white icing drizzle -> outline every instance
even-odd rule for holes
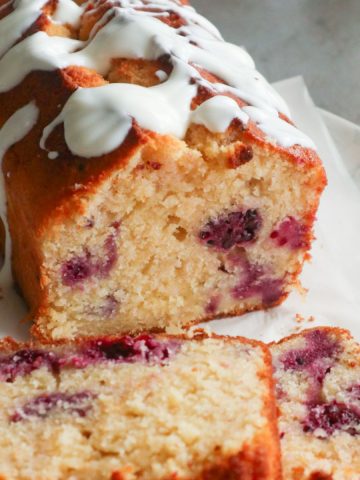
[[[36,20],[41,14],[41,10],[47,1],[48,0],[14,0],[14,11],[5,17],[0,22],[0,57],[9,49]]]
[[[168,79],[168,76],[166,72],[162,70],[157,70],[155,73],[155,74],[160,81],[162,82]]]
[[[80,23],[80,19],[83,13],[83,8],[78,5],[72,0],[58,0],[57,6],[55,11],[52,17],[52,20],[58,23],[64,24],[68,24],[74,27],[78,27]]]
[[[282,146],[286,148],[293,146],[294,144],[298,144],[308,148],[316,149],[315,145],[311,139],[295,127],[287,122],[282,121],[278,116],[278,119],[256,107],[251,106],[243,107],[243,109],[265,134],[267,134],[269,138],[278,138],[278,143]],[[280,131],[282,135],[278,135]]]
[[[56,151],[50,151],[48,154],[48,158],[52,160],[56,159],[59,155],[60,154]]]
[[[5,154],[8,149],[27,135],[36,123],[38,116],[38,109],[33,101],[26,105],[15,112],[5,123],[0,130],[0,164],[2,169],[2,161]],[[6,197],[4,176],[0,174],[0,215],[5,228],[5,257],[4,264],[0,272],[0,284],[2,289],[12,286],[11,259],[11,239],[7,220],[6,209]]]
[[[238,118],[246,125],[250,117],[272,142],[287,147],[297,144],[314,148],[310,139],[279,117],[279,112],[289,115],[288,108],[282,99],[256,70],[253,61],[244,49],[223,41],[217,29],[191,7],[182,5],[176,0],[119,0],[93,27],[88,43],[60,37],[48,37],[45,32],[37,32],[10,49],[0,61],[0,91],[4,92],[15,86],[30,72],[36,70],[50,70],[75,65],[92,68],[104,76],[110,71],[112,58],[121,58],[155,60],[166,55],[173,67],[171,74],[158,85],[149,88],[121,83],[109,84],[95,88],[80,88],[72,94],[58,117],[45,129],[39,146],[45,149],[46,139],[56,125],[64,123],[65,139],[69,148],[74,154],[85,157],[99,156],[115,149],[123,142],[131,128],[133,119],[143,128],[163,134],[171,134],[183,139],[190,123],[204,124],[211,131],[224,132],[234,118]],[[60,0],[54,17],[61,21],[69,20],[72,10],[77,23],[84,8],[75,6],[73,0]],[[191,111],[191,101],[196,95],[199,84],[218,95],[206,101],[195,110]],[[157,18],[171,13],[177,13],[187,24],[175,30]],[[198,74],[197,65],[222,79],[225,83],[211,83]],[[229,93],[236,95],[251,106],[242,108],[232,99],[224,95]],[[153,11],[143,11],[144,7]],[[21,0],[21,6],[27,0]]]
[[[0,92],[6,92],[20,83],[25,77],[29,73],[36,70],[44,70],[49,71],[58,68],[62,68],[69,65],[69,53],[84,45],[83,43],[72,39],[52,36],[50,37],[43,31],[37,32],[16,45],[6,53],[0,61]]]
[[[233,119],[237,118],[245,124],[248,122],[248,116],[239,106],[236,101],[228,97],[222,96],[215,96],[204,102],[194,111],[191,119],[193,123],[205,125],[204,126],[209,130],[213,132],[225,132],[229,126]]]

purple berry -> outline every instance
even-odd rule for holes
[[[235,246],[254,240],[262,222],[259,214],[256,209],[249,209],[244,212],[242,211],[233,212],[218,218],[214,220],[210,220],[199,233],[199,237],[200,241],[210,247],[217,248],[223,250],[228,250]]]
[[[45,366],[46,367],[54,371],[58,370],[58,359],[54,353],[40,350],[25,349],[0,358],[0,380],[11,383],[19,376],[23,376],[29,374],[33,371]]]
[[[169,358],[172,352],[178,349],[178,343],[169,341],[160,341],[149,335],[145,334],[135,337],[125,336],[116,341],[109,340],[111,341],[104,340],[97,342],[96,347],[106,359],[121,361],[125,360],[130,361],[148,361],[160,363]]]
[[[0,358],[0,381],[12,382],[19,376],[25,376],[42,367],[46,367],[53,372],[57,372],[61,369],[66,368],[71,368],[80,369],[91,365],[108,361],[114,361],[118,363],[130,363],[137,362],[162,364],[168,360],[177,353],[181,346],[180,341],[157,339],[150,335],[140,335],[136,337],[125,336],[117,339],[111,338],[104,338],[100,340],[92,341],[85,343],[73,350],[69,349],[57,354],[39,350],[23,350],[4,357]]]
[[[302,371],[307,373],[310,382],[308,392],[308,398],[311,403],[318,402],[321,398],[321,390],[325,377],[331,370],[337,356],[341,351],[341,347],[339,343],[336,339],[332,339],[326,331],[320,330],[313,330],[306,334],[306,346],[302,348],[290,350],[281,355],[280,360],[285,370]]]
[[[292,249],[307,248],[309,247],[308,231],[308,227],[304,226],[297,220],[293,217],[289,216],[284,219],[280,224],[277,229],[270,234],[270,238],[274,240],[279,247],[286,246]]]
[[[78,368],[83,368],[91,364],[99,363],[108,360],[115,361],[119,363],[128,362],[132,363],[135,362],[157,363],[161,364],[168,359],[180,349],[180,342],[169,340],[159,340],[149,335],[141,335],[136,337],[125,336],[117,339],[107,338],[90,342],[82,347],[79,351],[61,360],[62,365]]]
[[[97,396],[87,391],[83,391],[74,394],[70,394],[59,392],[41,395],[31,400],[21,407],[16,410],[10,417],[10,421],[15,423],[32,417],[45,418],[52,412],[55,410],[77,415],[81,417],[84,417],[90,409],[92,404],[89,402]]]
[[[342,431],[354,436],[360,434],[360,411],[353,406],[338,402],[334,400],[328,403],[310,405],[308,416],[303,422],[303,431],[312,433],[319,429],[323,430],[328,436],[332,435],[335,431]],[[319,437],[323,437],[323,433],[319,433]]]
[[[299,349],[291,350],[283,354],[280,359],[283,365],[285,370],[307,370],[310,375],[320,383],[322,383],[325,376],[330,370],[331,365],[327,360],[332,359],[340,351],[340,347],[337,341],[332,339],[325,331],[319,330],[313,330],[306,335],[306,347]]]
[[[71,287],[83,281],[92,275],[92,269],[90,253],[86,252],[83,256],[77,256],[73,257],[69,260],[62,266],[61,272],[63,284]]]

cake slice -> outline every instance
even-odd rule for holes
[[[259,343],[238,338],[196,336],[191,339],[182,337],[143,335],[135,337],[105,338],[55,346],[19,345],[10,340],[3,342],[0,360],[0,478],[6,480],[156,480],[206,480],[280,480],[280,456],[271,370],[271,358],[267,347]]]
[[[271,346],[275,371],[277,398],[280,411],[279,426],[282,452],[283,472],[285,480],[359,480],[360,476],[360,347],[345,330],[324,327],[305,331],[287,338]]]
[[[35,326],[33,333],[47,341],[86,335],[122,334],[176,327],[274,306],[282,302],[293,288],[310,249],[319,199],[326,182],[324,169],[311,140],[292,124],[286,104],[256,70],[253,61],[243,49],[224,42],[216,28],[190,7],[177,0],[147,1],[116,1],[96,0],[91,2],[57,1],[0,1],[0,46],[0,127],[5,138],[3,167],[8,205],[8,219],[12,242],[12,262],[14,277],[28,303]]]

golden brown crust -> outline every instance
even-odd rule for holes
[[[109,335],[101,337],[88,336],[78,337],[69,340],[61,339],[50,342],[45,342],[39,341],[36,337],[26,342],[18,341],[9,336],[0,339],[0,352],[13,352],[17,350],[26,348],[49,347],[57,347],[67,345],[81,345],[91,340],[105,338],[108,340],[115,340],[124,337],[122,333],[121,335]],[[271,363],[271,358],[270,351],[267,345],[260,341],[240,336],[219,335],[214,333],[209,334],[204,330],[200,328],[193,331],[191,335],[185,333],[173,335],[174,334],[152,333],[159,338],[200,341],[207,338],[213,338],[225,341],[226,342],[233,342],[247,344],[253,347],[261,348],[264,354],[265,362],[266,366],[270,369]]]
[[[330,474],[323,472],[317,471],[319,472],[313,472],[309,478],[309,480],[333,480],[333,476]]]
[[[297,338],[302,337],[306,334],[312,331],[316,331],[320,330],[327,333],[336,335],[338,337],[345,338],[349,340],[353,338],[349,330],[338,327],[324,326],[318,326],[320,327],[315,327],[304,330],[298,333],[292,334],[276,342],[272,342],[268,344],[270,348],[273,346],[282,345],[282,344]]]
[[[281,480],[281,469],[276,467],[277,462],[280,467],[280,456],[274,455],[273,444],[270,439],[268,443],[263,439],[255,439],[252,445],[245,445],[243,449],[238,453],[227,458],[222,458],[215,464],[205,467],[202,473],[195,479],[186,479],[189,480],[277,480]]]
[[[265,355],[265,364],[267,369],[263,376],[269,384],[270,395],[265,399],[264,414],[266,417],[270,419],[269,425],[270,431],[270,439],[275,439],[275,441],[269,442],[268,449],[272,449],[271,462],[270,468],[272,473],[268,478],[281,479],[282,477],[282,466],[281,457],[280,436],[278,428],[278,413],[275,388],[276,384],[273,374],[272,356],[270,349],[266,350],[263,350]]]
[[[241,451],[228,457],[220,457],[217,461],[205,466],[200,474],[195,477],[194,476],[183,478],[174,473],[169,477],[164,478],[164,480],[281,480],[280,457],[276,447],[274,450],[275,442],[271,438],[267,444],[261,439],[255,439],[252,445],[245,445]],[[127,471],[123,469],[120,471],[116,471],[112,473],[110,480],[127,480]]]

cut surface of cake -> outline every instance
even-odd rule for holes
[[[273,306],[283,301],[296,282],[312,242],[314,220],[321,192],[326,182],[323,167],[311,141],[291,124],[286,104],[255,69],[253,61],[243,49],[223,41],[217,29],[189,6],[177,0],[143,0],[76,2],[69,0],[0,2],[0,122],[4,173],[12,247],[12,266],[15,278],[29,306],[35,325],[33,332],[45,341],[84,335],[117,334],[180,326]]]
[[[10,340],[3,341],[0,360],[0,478],[7,480],[133,480],[137,479],[152,480],[202,480],[280,480],[280,457],[270,352],[263,344],[238,338],[196,336],[192,338],[148,335],[134,337],[110,337],[56,346],[19,345]]]
[[[300,334],[289,337],[271,347],[275,372],[277,399],[280,411],[279,423],[284,477],[288,480],[358,480],[360,476],[360,347],[345,330],[324,327],[316,329],[307,330]]]

